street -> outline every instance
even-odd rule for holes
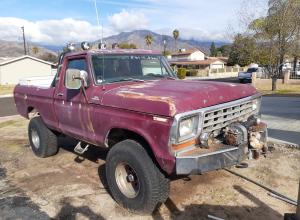
[[[268,126],[268,131],[269,137],[276,139],[285,141],[300,145],[300,97],[272,97],[264,96],[262,102],[262,117],[263,121],[267,122]]]

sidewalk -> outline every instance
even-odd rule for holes
[[[5,95],[0,95],[0,98],[6,98],[13,97],[13,94],[9,94]]]

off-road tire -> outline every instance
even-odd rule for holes
[[[147,214],[152,213],[158,204],[165,202],[169,195],[169,181],[155,164],[144,148],[138,143],[132,140],[125,140],[114,145],[108,154],[106,161],[106,177],[110,192],[117,203],[132,212]],[[137,195],[133,198],[126,196],[120,189],[117,182],[116,171],[117,165],[125,163],[132,167],[136,174],[140,186]]]
[[[46,126],[42,120],[40,116],[39,117],[35,117],[30,120],[28,128],[28,135],[31,148],[34,154],[39,157],[44,158],[52,156],[58,153],[58,137],[49,129]],[[38,146],[36,146],[33,135],[34,131],[36,136],[38,136],[39,142]]]

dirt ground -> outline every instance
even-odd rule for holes
[[[141,216],[130,213],[118,206],[108,193],[105,178],[105,161],[106,151],[98,148],[92,148],[82,158],[71,152],[75,142],[64,138],[60,142],[61,148],[59,154],[53,157],[44,159],[35,157],[28,146],[27,133],[27,121],[20,118],[0,121],[1,146],[0,151],[0,219],[97,219],[185,219],[208,219],[207,214],[227,219],[283,220],[283,213],[295,212],[296,207],[269,196],[266,191],[224,170],[217,171],[198,176],[183,177],[172,180],[170,198],[156,210],[152,216]],[[298,183],[300,176],[300,150],[276,147],[273,153],[264,158],[254,161],[248,161],[250,167],[246,169],[233,168],[233,170],[268,186],[296,200],[298,191]]]

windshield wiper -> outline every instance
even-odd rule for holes
[[[111,83],[116,82],[130,81],[139,82],[143,82],[145,81],[141,79],[129,78],[123,78],[121,79],[110,81]]]
[[[175,77],[172,77],[167,75],[163,75],[159,74],[150,73],[145,76],[147,76],[160,78],[175,79]]]

